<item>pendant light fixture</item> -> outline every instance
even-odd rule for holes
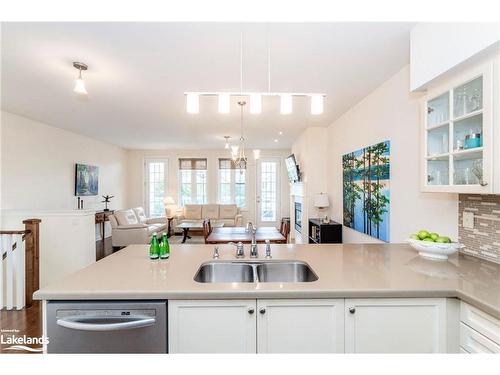
[[[79,71],[78,76],[78,77],[75,81],[75,85],[73,91],[78,94],[81,95],[87,95],[88,93],[85,87],[84,80],[83,82],[82,75],[82,70],[84,71],[88,70],[88,66],[86,64],[79,62],[73,62],[73,67],[75,68]]]
[[[187,100],[186,102],[187,108],[186,108],[188,113],[195,114],[199,113],[199,95],[195,93],[190,93],[188,94],[187,95]]]
[[[310,100],[311,115],[317,115],[322,114],[324,109],[324,99],[326,95],[322,93],[306,92],[275,92],[271,91],[271,61],[270,34],[268,29],[267,34],[267,91],[257,92],[243,92],[242,87],[242,76],[243,54],[240,50],[240,92],[213,92],[209,91],[203,92],[185,92],[187,99],[188,113],[198,113],[198,104],[196,106],[196,111],[190,111],[190,101],[194,101],[194,95],[197,103],[200,96],[214,97],[218,97],[218,112],[225,114],[230,112],[231,97],[238,97],[238,100],[245,100],[249,102],[249,114],[262,114],[263,98],[272,96],[280,98],[280,113],[286,115],[293,113],[293,100],[298,97],[307,98]],[[242,32],[241,35],[240,49],[242,49]]]
[[[236,169],[242,170],[246,168],[247,159],[245,153],[245,139],[243,135],[243,110],[246,103],[244,100],[241,100],[237,102],[240,107],[240,133],[239,146],[236,153],[233,152],[233,161]]]
[[[223,148],[228,149],[230,148],[230,146],[229,142],[230,136],[224,136],[225,142],[225,147]]]

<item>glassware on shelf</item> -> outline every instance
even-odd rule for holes
[[[482,87],[483,89],[482,76],[475,79],[455,88],[453,91],[453,102],[454,108],[453,112],[454,118],[460,117],[479,110],[482,108]]]
[[[481,89],[480,91],[477,87],[475,90],[474,88],[473,94],[470,99],[469,103],[470,107],[469,112],[473,112],[478,110],[482,108],[482,102]]]
[[[473,132],[471,128],[469,132],[465,137],[464,145],[464,149],[470,149],[480,147],[482,146],[482,136],[481,132],[478,128],[474,131]]]
[[[449,91],[440,96],[435,98],[431,100],[427,103],[427,126],[430,127],[441,124],[446,123],[449,119]]]
[[[430,156],[440,155],[449,152],[449,126],[443,126],[441,127],[435,128],[428,131],[427,136],[427,155]]]
[[[444,158],[441,158],[437,160],[428,160],[428,165],[427,185],[449,185],[448,162],[448,157]]]
[[[472,172],[473,174],[476,178],[479,184],[483,182],[483,160],[481,159],[475,159],[472,166]]]

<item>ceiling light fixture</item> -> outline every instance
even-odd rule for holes
[[[224,136],[225,140],[225,147],[223,148],[228,149],[230,148],[230,146],[229,142],[230,136]]]
[[[311,98],[311,114],[316,115],[322,114],[323,112],[323,107],[324,105],[323,100],[323,96],[321,95],[312,95]]]
[[[234,164],[236,169],[240,169],[240,173],[241,171],[246,168],[247,160],[245,153],[245,139],[243,135],[243,109],[246,104],[245,100],[241,100],[237,102],[240,107],[240,140],[239,147],[237,147],[237,152],[232,151],[232,156]]]
[[[195,114],[199,113],[199,95],[195,93],[188,93],[187,96],[187,108],[186,108],[188,113]]]
[[[87,95],[88,93],[85,87],[84,80],[83,82],[82,75],[82,70],[86,71],[87,69],[88,71],[88,67],[86,64],[79,62],[73,62],[73,67],[77,69],[79,72],[78,78],[75,81],[75,85],[73,91],[78,94],[83,95]]]
[[[226,93],[220,93],[218,96],[218,112],[223,114],[227,114],[230,113],[230,95]]]
[[[292,112],[292,96],[289,94],[285,94],[280,96],[280,113],[283,114],[291,114]]]
[[[280,111],[283,114],[292,114],[292,102],[294,97],[308,97],[311,101],[311,114],[319,114],[323,113],[323,105],[325,94],[321,93],[283,92],[271,92],[271,52],[269,39],[269,30],[267,33],[267,91],[257,92],[243,92],[242,87],[242,82],[243,76],[242,72],[243,64],[242,42],[243,38],[242,33],[240,33],[240,92],[214,92],[210,91],[200,92],[185,92],[189,106],[190,95],[196,95],[197,101],[199,96],[208,97],[218,97],[218,107],[219,113],[230,113],[230,97],[238,97],[238,101],[244,99],[250,103],[250,108],[249,112],[252,114],[260,114],[262,110],[263,97],[278,96],[281,102]],[[187,111],[190,113],[198,113],[198,111],[193,112]]]
[[[262,111],[262,95],[260,94],[251,94],[250,97],[250,113],[253,114],[260,114]]]

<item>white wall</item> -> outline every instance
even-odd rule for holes
[[[458,235],[458,198],[455,194],[435,193],[423,193],[419,191],[420,157],[420,94],[409,93],[409,67],[407,66],[383,84],[334,122],[328,129],[328,152],[326,156],[328,163],[328,191],[332,202],[331,215],[334,220],[342,223],[342,169],[341,165],[342,155],[372,144],[387,140],[391,140],[390,213],[390,242],[402,242],[409,234],[424,228],[444,234],[456,239]],[[348,228],[344,227],[344,242],[377,242],[378,240]]]
[[[499,48],[500,42],[500,23],[419,23],[411,30],[410,41],[411,91],[425,88],[427,84],[439,76],[475,55],[489,48]]]
[[[292,150],[300,169],[302,176],[302,190],[303,194],[302,201],[302,231],[299,242],[303,241],[308,244],[308,222],[309,218],[315,218],[319,217],[319,211],[314,206],[314,198],[315,194],[327,192],[327,184],[328,168],[326,158],[328,147],[328,129],[320,127],[309,127],[304,131],[292,145]],[[294,226],[294,218],[292,218],[291,225]],[[291,231],[293,237],[295,231]]]
[[[2,127],[1,132],[2,190],[1,205],[2,209],[70,210],[76,208],[76,199],[74,195],[74,169],[77,162],[99,166],[99,196],[85,198],[85,209],[103,209],[101,195],[109,194],[114,196],[110,208],[122,208],[126,206],[127,198],[126,175],[127,151],[119,147],[89,138],[11,113],[2,111],[1,116]]]
[[[225,158],[229,157],[229,151],[222,149],[207,149],[205,150],[130,150],[128,153],[128,172],[129,204],[131,207],[140,206],[145,206],[144,197],[144,180],[143,176],[144,168],[144,162],[146,158],[164,158],[168,159],[168,186],[167,195],[171,195],[178,204],[178,158],[207,158],[208,163],[207,182],[207,196],[209,204],[217,202],[218,163],[218,158]],[[284,158],[290,155],[290,150],[261,150],[261,159],[268,157],[278,157],[281,161],[281,181],[280,185],[281,191],[281,216],[289,216],[289,186],[284,162]],[[243,211],[244,219],[256,222],[255,218],[256,194],[256,165],[252,155],[250,155],[247,170],[247,207]]]

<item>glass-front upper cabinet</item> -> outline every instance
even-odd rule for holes
[[[500,169],[500,161],[494,167],[494,147],[500,147],[495,141],[494,128],[493,96],[497,66],[494,60],[487,63],[449,80],[445,83],[430,89],[423,102],[422,183],[422,191],[469,193],[494,193],[497,189],[493,179],[494,168]]]

